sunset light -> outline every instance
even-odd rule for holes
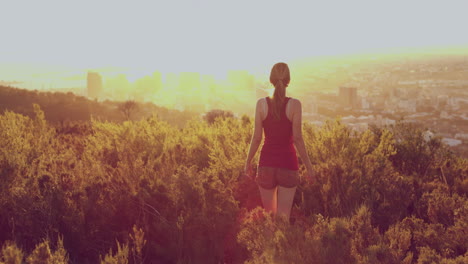
[[[354,62],[362,61],[362,54],[380,54],[397,53],[448,52],[460,49],[462,53],[467,51],[468,37],[457,30],[460,25],[468,23],[462,7],[457,8],[458,2],[450,4],[397,1],[378,3],[374,1],[331,2],[311,1],[243,1],[225,2],[204,0],[200,1],[138,1],[134,2],[114,1],[83,1],[71,3],[60,1],[47,0],[38,2],[32,0],[26,7],[21,3],[11,2],[3,6],[6,11],[0,18],[3,42],[0,48],[0,81],[20,87],[39,90],[70,90],[85,95],[87,72],[95,72],[101,75],[104,89],[99,98],[120,100],[139,99],[153,102],[166,107],[186,109],[186,102],[177,103],[180,93],[186,93],[186,88],[179,89],[179,76],[196,72],[198,77],[194,87],[198,86],[206,91],[217,91],[203,95],[202,89],[190,95],[194,99],[205,102],[204,111],[216,107],[226,107],[237,112],[252,108],[254,94],[246,94],[228,79],[236,72],[246,71],[240,82],[252,82],[251,86],[261,90],[271,88],[267,81],[269,66],[279,61],[288,62],[293,69],[292,92],[310,90],[309,72],[319,73],[332,65],[349,65],[349,55],[356,54]],[[156,82],[161,82],[158,95],[146,96],[135,95],[146,89],[144,85],[150,85],[154,74],[160,76]],[[221,101],[232,96],[246,102],[245,106],[235,106]],[[337,58],[320,63],[310,64],[312,60],[345,54],[347,59]],[[114,89],[120,96],[114,98],[110,89]],[[319,89],[327,90],[327,84]]]
[[[279,264],[380,263],[468,263],[468,33],[468,1],[396,0],[76,0],[1,0],[0,5],[0,263],[114,264],[257,263]]]

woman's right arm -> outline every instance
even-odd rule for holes
[[[301,102],[295,98],[292,108],[292,120],[293,136],[294,144],[307,170],[309,177],[313,178],[313,172],[312,165],[309,158],[305,145],[302,134],[302,109]]]
[[[251,164],[252,160],[254,157],[261,143],[263,134],[262,115],[262,106],[261,102],[262,98],[257,101],[255,113],[254,130],[251,141],[244,170],[246,175],[250,176],[248,177],[253,177],[253,170]]]

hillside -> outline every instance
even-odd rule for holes
[[[33,91],[0,85],[0,114],[7,110],[22,114],[30,117],[34,117],[33,104],[38,104],[44,112],[47,120],[53,124],[78,121],[90,121],[92,118],[107,121],[121,122],[128,119],[137,120],[155,115],[160,119],[168,122],[173,125],[181,127],[189,120],[198,115],[194,113],[169,109],[155,105],[151,103],[140,103],[136,102],[128,117],[118,108],[126,102],[105,101],[101,102],[87,99],[86,97],[76,95],[71,93]]]
[[[357,134],[338,121],[329,121],[321,128],[305,125],[304,136],[317,178],[313,183],[303,177],[296,194],[290,223],[270,217],[261,210],[258,190],[254,182],[241,175],[252,131],[252,120],[245,116],[239,119],[227,116],[212,122],[191,120],[182,129],[154,117],[130,122],[105,122],[94,120],[74,133],[55,129],[46,121],[47,117],[37,104],[32,118],[9,111],[0,114],[0,244],[2,248],[0,260],[6,263],[20,263],[23,259],[31,263],[211,263],[467,263],[468,227],[468,161],[453,154],[436,138],[425,140],[423,132],[410,124],[397,124],[394,128],[382,129],[376,128]]]

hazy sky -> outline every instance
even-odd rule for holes
[[[308,56],[359,52],[392,47],[406,47],[468,44],[466,29],[468,22],[468,1],[358,1],[309,1],[203,0],[181,1],[174,0],[160,1],[106,1],[102,0],[84,1],[53,1],[49,0],[9,1],[0,0],[0,63],[29,63],[90,68],[108,65],[157,69],[163,72],[182,71],[218,72],[230,69],[247,69]]]

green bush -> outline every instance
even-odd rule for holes
[[[290,222],[273,218],[257,207],[261,204],[258,190],[253,180],[241,177],[253,127],[252,119],[245,116],[239,119],[229,116],[207,122],[195,118],[182,127],[176,127],[153,116],[142,120],[117,123],[94,120],[87,122],[55,126],[47,122],[39,106],[35,106],[35,118],[7,111],[0,115],[0,243],[2,250],[0,261],[4,263],[40,263],[45,261],[59,263],[267,263],[427,263],[434,261],[442,263],[464,263],[467,257],[468,189],[468,161],[454,155],[437,139],[426,142],[417,128],[401,124],[391,128],[375,129],[359,133],[353,132],[338,120],[328,122],[322,127],[304,125],[304,137],[317,177],[316,183],[302,178],[295,198]],[[302,164],[300,174],[305,173]]]

